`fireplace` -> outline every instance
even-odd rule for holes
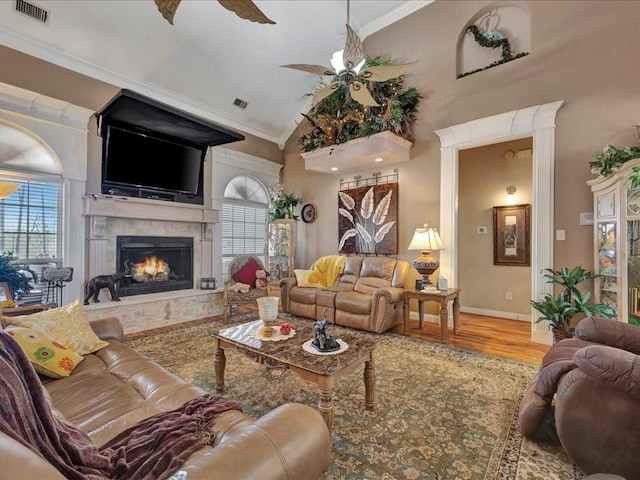
[[[140,236],[116,236],[117,252],[116,263],[118,271],[125,271],[125,277],[120,283],[118,291],[120,296],[128,296],[193,288],[193,237]]]

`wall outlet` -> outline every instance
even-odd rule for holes
[[[556,230],[556,240],[558,241],[562,241],[566,240],[566,234],[565,230]]]
[[[511,300],[513,299],[512,294],[512,292],[506,292],[506,295],[505,296],[506,300]]]
[[[478,226],[477,229],[477,234],[487,234],[487,227],[485,226]]]

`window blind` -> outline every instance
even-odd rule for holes
[[[20,188],[16,192],[0,201],[0,229],[2,233],[0,240],[0,251],[5,252],[10,251],[21,260],[31,260],[49,258],[59,259],[61,255],[61,192],[61,187],[60,183],[10,178],[4,178],[0,176],[0,180],[8,181],[19,184]]]

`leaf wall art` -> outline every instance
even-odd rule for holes
[[[358,187],[343,190],[338,192],[338,229],[339,237],[338,252],[342,254],[397,254],[397,199],[398,183],[387,183],[379,185]]]

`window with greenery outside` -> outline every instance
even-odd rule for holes
[[[376,107],[364,106],[351,98],[348,88],[341,87],[318,103],[309,113],[302,115],[310,121],[311,129],[298,140],[304,152],[308,152],[328,146],[341,144],[357,138],[365,137],[384,131],[389,131],[414,143],[414,128],[418,106],[422,96],[415,87],[404,87],[404,76],[381,82],[370,82],[359,76],[355,78],[369,88],[370,93],[380,106]],[[363,70],[369,67],[395,64],[392,60],[381,60],[380,57],[366,58]],[[319,89],[329,84],[322,81],[318,87]],[[338,77],[334,77],[329,81],[337,81]]]

